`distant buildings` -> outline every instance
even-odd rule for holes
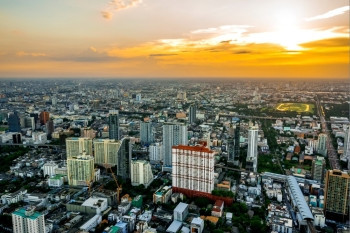
[[[50,118],[50,113],[46,111],[44,111],[40,113],[39,117],[40,123],[41,125],[45,125]]]
[[[344,220],[348,219],[349,213],[349,208],[350,186],[350,176],[346,173],[339,170],[328,170],[326,174],[325,183],[325,195],[324,208],[327,218],[331,218],[335,220],[341,219]]]
[[[21,132],[20,118],[17,112],[16,111],[14,112],[9,113],[8,118],[9,132]]]
[[[312,168],[311,172],[312,176],[313,179],[318,181],[322,183],[323,183],[324,175],[325,177],[326,162],[324,158],[325,157],[317,156],[312,162]]]
[[[142,144],[151,144],[154,140],[153,135],[152,122],[140,122],[140,140]]]
[[[121,145],[121,141],[116,140],[112,139],[96,139],[93,141],[94,147],[94,152],[95,163],[100,165],[104,165],[106,164],[112,166],[116,166],[118,163],[118,153],[120,149]]]
[[[77,185],[88,186],[92,181],[93,183],[95,175],[94,164],[94,157],[91,156],[84,153],[85,154],[77,156],[69,157],[67,160],[68,183],[70,185]]]
[[[192,105],[193,106],[190,106],[189,110],[189,114],[188,121],[189,119],[189,124],[193,124],[195,123],[197,118],[196,117],[196,106]]]
[[[67,138],[66,141],[66,152],[67,158],[69,158],[73,156],[78,156],[84,153],[82,152],[84,152],[87,154],[92,155],[93,153],[92,144],[92,140],[88,138],[79,138],[74,137],[70,138]]]
[[[108,124],[109,122],[109,139],[114,139],[119,140],[120,138],[119,120],[119,111],[117,110],[110,110],[109,113]]]
[[[257,172],[258,160],[258,127],[256,126],[251,126],[248,131],[248,149],[246,163],[246,170],[250,171]]]
[[[181,145],[177,146],[173,146],[172,153],[173,153],[172,160],[172,181],[173,187],[199,192],[207,193],[211,193],[214,188],[214,152],[204,146],[184,146]]]
[[[323,155],[323,156],[327,156],[327,134],[322,134],[324,133],[320,134],[319,133],[318,142],[317,152]]]
[[[142,160],[132,160],[131,163],[131,182],[133,186],[143,185],[147,188],[151,183],[153,180],[153,175],[150,163],[148,161]]]
[[[15,233],[44,233],[46,232],[45,228],[45,224],[44,215],[40,213],[36,212],[34,207],[28,207],[27,209],[23,208],[18,209],[12,213],[12,217],[13,231]]]
[[[187,145],[188,143],[188,135],[187,126],[182,124],[164,124],[163,127],[163,143],[164,151],[163,166],[166,167],[171,167],[172,165],[172,146],[181,145]]]

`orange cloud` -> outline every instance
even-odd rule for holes
[[[39,57],[44,57],[47,55],[44,53],[29,53],[22,51],[20,51],[16,53],[17,56],[22,57],[26,56]]]

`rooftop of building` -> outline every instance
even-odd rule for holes
[[[178,212],[183,212],[187,207],[188,209],[188,204],[181,202],[176,206],[175,210],[174,208],[174,213],[175,211]]]
[[[171,147],[174,149],[185,150],[201,152],[211,153],[215,153],[213,151],[206,147],[202,145],[194,146],[187,146],[183,145],[180,145],[176,146]]]
[[[14,214],[20,216],[24,218],[29,218],[34,220],[41,216],[42,214],[38,213],[40,212],[36,212],[23,208],[19,208],[21,209],[18,209],[11,214]]]
[[[337,176],[348,179],[350,178],[350,175],[348,173],[344,172],[341,171],[341,170],[333,169],[335,170],[331,170],[327,171],[329,172],[329,175],[333,176]]]

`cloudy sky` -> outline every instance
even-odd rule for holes
[[[317,78],[349,78],[349,0],[198,0],[38,0],[9,0],[0,2],[0,77],[166,77],[251,77],[255,78],[274,77],[287,78],[294,77]]]

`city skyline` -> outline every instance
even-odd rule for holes
[[[336,79],[349,77],[349,5],[348,1],[263,1],[253,1],[249,4],[242,1],[195,1],[170,3],[158,0],[123,0],[87,2],[81,0],[53,2],[39,1],[29,2],[14,0],[2,4],[0,27],[2,38],[0,45],[0,78],[66,78],[138,78],[142,77],[149,78],[278,78],[332,78]]]

